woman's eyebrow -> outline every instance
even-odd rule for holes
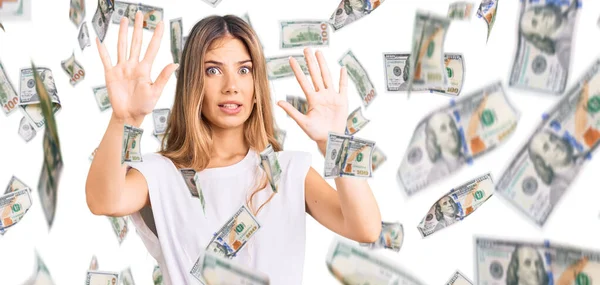
[[[222,62],[211,60],[209,60],[204,62],[206,64],[213,64],[221,66],[224,65]],[[242,64],[250,62],[251,64],[252,60],[250,59],[245,59],[247,60],[238,61],[237,64]]]

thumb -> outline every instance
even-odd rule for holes
[[[286,101],[281,100],[276,104],[280,107],[302,128],[304,129],[305,122],[306,120],[306,116],[300,112],[295,108],[288,102]]]
[[[172,74],[179,66],[179,64],[177,64],[171,63],[164,68],[159,75],[153,85],[153,87],[157,93],[161,94],[165,86]]]

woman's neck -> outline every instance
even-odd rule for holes
[[[249,146],[245,140],[243,130],[243,125],[237,128],[223,129],[213,128],[212,133],[212,151],[210,161],[207,168],[223,167],[235,164],[243,159],[247,154],[249,150]]]

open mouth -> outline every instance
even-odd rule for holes
[[[232,115],[234,115],[240,112],[241,110],[241,104],[233,103],[226,103],[224,104],[220,104],[218,105],[220,110],[227,114]]]
[[[239,108],[242,105],[236,104],[219,104],[219,107],[222,108],[230,109],[231,110]]]

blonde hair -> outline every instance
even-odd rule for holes
[[[271,144],[275,151],[280,151],[281,147],[274,135],[275,125],[271,103],[271,96],[267,76],[266,63],[262,48],[257,36],[251,27],[242,19],[233,15],[213,16],[202,19],[192,28],[182,53],[176,86],[175,97],[163,143],[159,154],[171,159],[175,166],[179,168],[192,168],[198,171],[204,170],[208,166],[213,148],[212,130],[209,122],[201,113],[204,96],[205,73],[204,58],[212,43],[223,38],[231,37],[241,40],[250,54],[253,66],[254,94],[256,103],[249,117],[244,123],[244,139],[251,149],[261,151]],[[267,202],[272,199],[274,193],[254,212],[253,198],[259,191],[265,188],[268,182],[266,175],[257,164],[256,169],[257,177],[252,194],[245,201],[255,216]]]

